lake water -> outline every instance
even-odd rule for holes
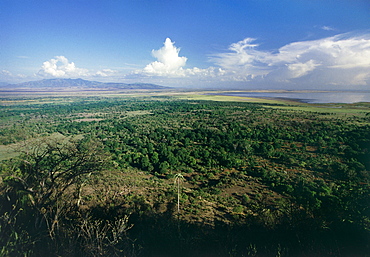
[[[370,91],[287,91],[281,92],[271,91],[267,91],[263,92],[240,92],[224,93],[223,95],[246,97],[269,98],[275,98],[292,99],[308,103],[347,103],[366,102],[370,102]]]

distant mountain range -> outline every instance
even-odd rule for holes
[[[107,83],[101,82],[91,81],[80,79],[44,79],[44,80],[24,82],[25,83],[12,84],[0,83],[0,89],[5,90],[50,90],[54,91],[65,90],[113,90],[151,89],[165,89],[169,87],[167,87],[146,83],[134,83],[130,84],[124,83]]]

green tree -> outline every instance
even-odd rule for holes
[[[161,162],[159,166],[159,172],[163,174],[167,172],[170,166],[168,162],[166,161],[162,162]]]
[[[82,185],[92,173],[96,173],[102,170],[108,162],[109,156],[104,149],[102,144],[97,141],[87,139],[79,140],[63,138],[64,139],[54,139],[44,138],[31,141],[23,151],[22,155],[13,163],[12,169],[5,171],[6,175],[4,181],[7,187],[7,198],[11,207],[15,208],[24,209],[24,213],[35,218],[35,228],[45,227],[50,237],[53,238],[61,217],[71,201],[62,198],[67,189],[74,185],[76,190],[80,191]]]

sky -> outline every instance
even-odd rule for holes
[[[14,83],[53,78],[80,78],[94,81],[131,83],[135,82],[150,83],[173,87],[243,89],[370,89],[370,0],[364,0],[208,0],[74,0],[0,0],[0,82]]]

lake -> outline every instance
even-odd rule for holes
[[[296,100],[307,103],[347,103],[366,102],[370,102],[370,91],[266,91],[260,92],[253,91],[247,92],[246,91],[242,92],[222,93],[222,95],[234,96],[245,97],[268,98],[274,98],[291,99]]]

